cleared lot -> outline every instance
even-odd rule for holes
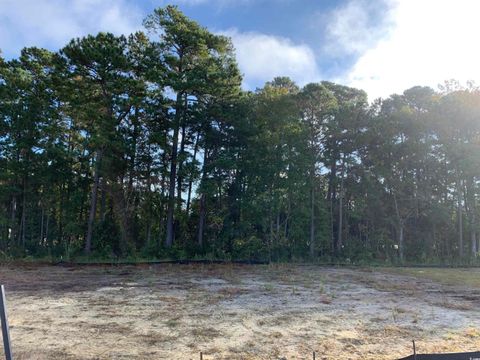
[[[393,359],[411,354],[411,339],[416,339],[419,351],[471,351],[480,349],[480,271],[476,269],[463,270],[411,269],[357,269],[291,265],[251,266],[227,265],[171,265],[104,267],[0,266],[0,283],[6,284],[14,355],[20,359],[198,359],[201,350],[205,359],[310,359],[312,350],[317,352],[317,359]]]

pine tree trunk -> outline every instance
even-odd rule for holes
[[[100,185],[101,194],[100,207],[100,218],[102,222],[104,222],[106,218],[106,199],[107,195],[106,186],[106,181],[105,177],[102,177]]]
[[[336,201],[336,187],[335,182],[337,169],[335,160],[332,160],[330,170],[327,198],[330,206],[330,227],[331,245],[332,253],[336,253],[337,249],[337,240],[335,236],[335,230],[334,232],[335,223],[334,219],[335,207],[334,205]]]
[[[99,184],[100,174],[99,176],[100,167],[100,163],[102,159],[103,155],[103,150],[98,150],[97,153],[95,164],[94,180],[91,193],[90,208],[88,221],[86,238],[84,250],[86,254],[90,254],[92,247],[92,242],[93,228],[96,215],[97,200]]]
[[[315,246],[316,248],[315,239],[315,189],[313,184],[312,183],[311,191],[311,195],[310,214],[310,256],[312,259],[315,255]]]
[[[404,226],[403,222],[400,222],[399,229],[399,234],[398,238],[399,246],[399,253],[400,261],[403,265],[404,261]]]
[[[191,197],[193,182],[193,176],[191,176],[189,180],[188,189],[187,199],[186,208],[186,214],[188,215],[190,211]],[[193,162],[195,163],[198,150],[199,139],[200,137],[200,133],[198,133],[195,141],[193,157]]]
[[[396,229],[398,234],[398,241],[399,257],[400,263],[404,264],[404,232],[405,218],[400,215],[400,211],[395,191],[392,191],[393,196],[396,215],[397,221]]]
[[[26,177],[23,182],[23,192],[22,205],[21,226],[21,230],[20,244],[23,250],[24,248],[25,250],[26,238],[26,224],[27,218],[26,220],[27,206],[27,200],[26,202],[27,193],[26,195],[27,189],[27,182]]]
[[[475,187],[474,184],[475,180],[473,176],[469,176],[466,182],[465,201],[467,213],[469,220],[470,235],[471,257],[472,259],[476,257],[478,252],[477,243],[477,229],[476,218],[477,216]]]
[[[272,248],[274,240],[274,232],[273,228],[274,228],[273,222],[272,211],[270,211],[270,214],[269,219],[270,217],[269,226],[269,237],[268,248],[269,258],[269,262],[272,262]]]
[[[177,205],[178,209],[182,209],[182,197],[183,175],[183,158],[185,151],[185,146],[186,128],[184,124],[181,126],[182,131],[180,145],[180,149],[178,159],[178,165],[177,188]]]
[[[176,111],[175,116],[172,149],[170,166],[169,187],[169,193],[167,213],[167,224],[165,244],[166,247],[169,248],[173,245],[174,233],[174,221],[175,199],[175,193],[177,173],[178,141],[181,116],[182,94],[178,92],[176,102]]]
[[[205,194],[202,194],[200,199],[199,214],[199,218],[197,236],[197,243],[199,247],[203,247],[203,237],[204,229],[206,214],[206,201]]]
[[[275,236],[277,244],[278,245],[280,238],[280,211],[277,212],[276,221],[276,229]]]
[[[45,229],[45,240],[44,240],[46,245],[48,246],[48,242],[49,228],[50,219],[50,215],[47,210],[46,222]]]
[[[149,246],[150,244],[151,238],[152,218],[151,213],[152,215],[152,202],[151,181],[152,177],[151,172],[151,162],[148,162],[147,169],[147,178],[146,191],[147,213],[147,221],[146,242]],[[151,151],[150,146],[149,148],[149,154]]]
[[[343,211],[344,189],[344,169],[345,165],[343,160],[342,164],[342,168],[340,185],[339,200],[339,213],[338,218],[337,249],[337,255],[342,251],[343,243]]]
[[[201,192],[199,208],[199,217],[197,233],[197,242],[198,246],[203,247],[203,239],[204,231],[206,216],[206,194],[203,192]],[[203,185],[206,181],[207,175],[207,163],[208,161],[207,150],[205,147],[204,151],[203,166],[202,181],[201,179]]]
[[[288,202],[286,214],[284,224],[284,238],[288,243],[288,227],[291,211],[291,195],[289,191],[287,203]]]
[[[471,229],[471,244],[472,256],[473,258],[477,257],[478,252],[477,235],[476,210],[475,197],[472,202],[471,217],[471,225],[470,223]]]
[[[477,238],[476,231],[477,230],[473,229],[471,231],[471,248],[472,256],[473,258],[477,257],[478,250],[477,247]]]
[[[11,207],[10,227],[9,240],[10,245],[11,243],[12,245],[15,240],[16,234],[16,218],[17,204],[17,200],[15,194],[12,198]]]
[[[40,246],[44,246],[44,212],[44,208],[42,205],[41,210],[41,219],[40,230],[40,234],[39,243],[42,245]]]
[[[458,228],[458,237],[459,255],[460,259],[463,259],[464,255],[464,251],[463,249],[464,245],[463,236],[463,221],[462,200],[462,189],[461,182],[458,178],[457,183],[457,206]]]
[[[161,159],[162,167],[163,169],[159,179],[160,183],[160,215],[159,219],[158,226],[159,231],[157,239],[157,248],[160,249],[164,240],[163,238],[165,233],[164,225],[166,220],[165,205],[165,200],[164,202],[166,190],[166,176],[168,167],[166,150],[162,152]],[[165,143],[167,143],[167,135],[165,132]]]

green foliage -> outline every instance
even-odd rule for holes
[[[246,239],[235,239],[233,242],[233,250],[232,254],[233,258],[237,259],[246,260],[262,260],[264,261],[268,259],[268,250],[267,248],[261,239],[254,236],[252,236]]]
[[[73,39],[56,54],[40,48],[25,48],[18,59],[0,61],[0,261],[18,257],[115,261],[122,259],[230,259],[287,261],[305,260],[351,264],[416,262],[477,263],[480,178],[480,90],[471,84],[466,89],[450,81],[439,92],[420,86],[368,105],[365,91],[325,81],[299,87],[289,78],[279,76],[253,92],[240,91],[241,78],[230,39],[210,32],[172,6],[156,9],[144,22],[149,35],[140,31],[127,37],[104,33]]]

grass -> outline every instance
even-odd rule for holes
[[[480,269],[474,268],[459,268],[455,269],[447,268],[387,268],[381,270],[393,273],[411,276],[418,278],[430,280],[448,285],[460,285],[472,288],[480,289]]]
[[[273,284],[267,283],[268,284],[264,284],[264,291],[267,292],[273,292],[275,288]]]
[[[230,264],[193,264],[183,265],[164,264],[143,266],[13,266],[0,269],[0,277],[9,287],[10,318],[17,351],[26,355],[35,344],[35,352],[43,351],[43,360],[96,358],[107,359],[126,353],[130,359],[158,358],[192,358],[202,350],[206,359],[252,360],[262,358],[307,358],[313,349],[328,358],[374,359],[391,359],[394,355],[407,355],[410,350],[410,339],[416,338],[424,351],[428,345],[432,350],[466,350],[480,347],[480,319],[473,311],[480,294],[475,288],[480,269],[352,268],[327,267],[286,264],[249,266]],[[68,348],[69,357],[54,354]],[[52,346],[39,349],[39,340]],[[445,284],[462,284],[458,289]]]

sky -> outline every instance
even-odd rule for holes
[[[480,83],[480,47],[478,42],[480,5],[479,0],[178,0],[174,1],[160,0],[0,0],[0,47],[3,57],[9,59],[18,57],[22,47],[37,46],[57,51],[72,38],[107,31],[117,34],[126,34],[143,29],[142,20],[157,7],[174,4],[192,18],[213,32],[230,36],[234,44],[239,65],[244,77],[243,88],[253,90],[276,76],[289,76],[300,85],[323,80],[333,81],[366,90],[370,100],[403,91],[417,85],[436,87],[446,80],[456,79],[463,83],[471,80]]]

